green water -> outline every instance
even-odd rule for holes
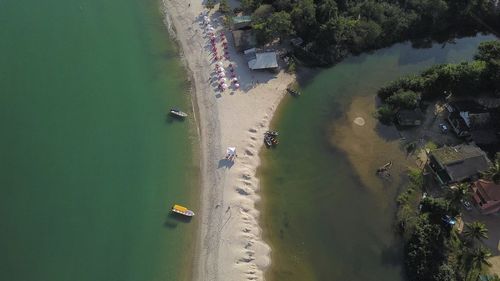
[[[401,44],[369,54],[351,58],[320,73],[304,87],[302,96],[298,99],[286,98],[273,122],[273,127],[279,131],[281,140],[279,147],[272,151],[265,150],[261,154],[264,164],[260,171],[263,187],[263,221],[264,237],[272,247],[272,264],[267,273],[268,279],[274,281],[286,280],[291,281],[335,280],[392,281],[403,280],[401,247],[393,233],[394,201],[398,187],[392,183],[382,188],[371,188],[363,184],[345,155],[331,141],[331,126],[342,119],[353,97],[375,95],[377,89],[392,80],[407,73],[415,73],[435,63],[457,62],[466,59],[471,59],[479,43],[493,37],[479,36],[475,38],[456,39],[456,44],[436,45],[429,49],[412,49],[409,44]]]
[[[184,71],[178,60],[175,46],[169,41],[157,0],[52,0],[36,1],[0,0],[0,180],[0,280],[19,281],[42,281],[181,280],[189,278],[182,269],[190,266],[193,240],[196,230],[196,220],[189,223],[167,216],[172,202],[195,205],[198,167],[192,148],[196,141],[192,121],[173,122],[164,118],[168,107],[177,105],[188,110],[190,105]]]

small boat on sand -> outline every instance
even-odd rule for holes
[[[194,212],[190,210],[185,207],[180,205],[174,204],[171,210],[172,212],[177,213],[188,217],[192,217],[196,214]]]
[[[170,115],[174,116],[175,117],[184,118],[188,116],[187,113],[183,112],[176,108],[172,108],[171,110],[170,108]]]

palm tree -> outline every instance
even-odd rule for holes
[[[488,230],[485,224],[481,222],[475,221],[471,223],[466,223],[466,228],[464,231],[464,236],[471,242],[475,240],[480,241],[483,239],[488,239]]]
[[[471,255],[473,268],[480,270],[485,266],[491,267],[491,263],[487,260],[491,257],[491,252],[486,248],[482,246],[472,251]]]
[[[477,280],[484,266],[490,267],[491,263],[487,260],[491,257],[491,252],[487,249],[481,246],[481,247],[473,249],[472,251],[468,252],[467,257],[468,255],[467,262],[468,266],[467,267],[467,276],[466,280],[474,281]]]
[[[492,181],[497,184],[500,184],[500,160],[498,157],[494,162],[491,168],[487,170],[487,171],[483,173],[484,177]]]
[[[447,197],[453,207],[458,211],[460,210],[460,207],[463,201],[468,199],[470,195],[469,185],[465,183],[461,183],[452,188],[449,188],[448,192]]]

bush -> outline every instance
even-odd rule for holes
[[[231,12],[231,10],[227,0],[220,0],[219,9],[219,10],[222,14],[226,14]]]
[[[385,100],[386,103],[394,108],[396,108],[415,109],[419,104],[420,99],[420,95],[412,91],[406,91],[400,90],[393,94]]]
[[[376,117],[377,117],[379,121],[385,124],[390,124],[393,122],[395,115],[395,113],[391,107],[387,105],[383,105],[377,109]]]

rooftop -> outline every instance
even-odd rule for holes
[[[467,159],[478,157],[485,157],[485,154],[479,147],[471,145],[460,145],[453,147],[445,146],[441,148],[435,150],[431,152],[435,159],[443,166],[456,164],[457,163],[462,162]]]
[[[262,53],[256,53],[256,58],[249,61],[248,64],[249,68],[253,70],[262,69],[272,68],[276,68],[278,67],[277,56],[276,52],[264,52]]]
[[[491,201],[500,201],[500,185],[493,183],[495,182],[484,180],[485,179],[481,179],[474,182],[474,187],[476,187],[479,191],[483,197],[488,197],[484,200]]]
[[[459,145],[454,147],[442,147],[431,152],[431,155],[446,173],[449,179],[453,182],[457,182],[465,180],[476,175],[481,172],[486,171],[491,165],[491,163],[484,152],[479,147],[472,145]]]

